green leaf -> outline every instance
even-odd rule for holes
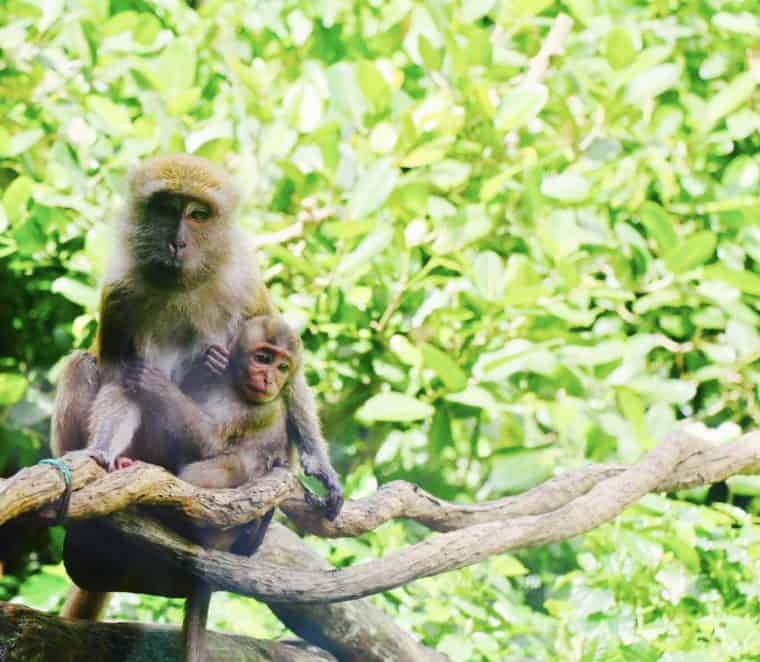
[[[8,145],[3,154],[5,156],[13,156],[21,154],[25,152],[42,139],[45,134],[41,129],[31,129],[29,130],[20,132],[15,134],[11,137]],[[0,140],[0,146],[2,145]]]
[[[467,375],[450,356],[434,346],[427,343],[423,343],[420,348],[424,361],[425,366],[435,371],[450,391],[455,392],[463,390],[467,384]]]
[[[646,101],[661,94],[674,86],[679,82],[681,75],[681,67],[676,64],[667,63],[657,65],[636,76],[629,84],[626,93],[626,97],[629,102],[640,105]]]
[[[655,203],[651,202],[647,202],[641,208],[639,214],[639,219],[646,229],[648,234],[653,238],[658,247],[660,254],[665,255],[675,248],[677,243],[677,236],[670,216],[662,207]]]
[[[502,100],[493,122],[499,130],[507,132],[522,126],[535,118],[546,104],[548,100],[548,90],[545,85],[532,83],[524,83],[508,92]]]
[[[605,51],[606,58],[611,67],[616,70],[620,70],[627,66],[635,59],[636,53],[635,48],[627,30],[621,27],[614,27],[607,33]]]
[[[36,183],[29,177],[22,175],[13,180],[6,190],[3,196],[3,205],[9,221],[13,227],[21,223],[26,217],[28,203],[31,198]]]
[[[450,191],[459,187],[466,183],[471,172],[471,165],[451,159],[446,159],[432,165],[430,171],[430,179],[437,187],[445,191]]]
[[[580,202],[586,199],[591,187],[591,185],[587,178],[582,175],[575,173],[567,172],[562,174],[552,175],[545,175],[541,182],[541,193],[551,198],[565,202]]]
[[[472,23],[480,19],[491,11],[496,3],[496,0],[464,0],[461,12],[463,23]]]
[[[488,410],[492,409],[496,407],[496,401],[493,395],[489,391],[482,387],[474,385],[469,385],[462,391],[448,394],[444,397],[448,401],[458,403],[470,407]]]
[[[98,293],[96,289],[66,276],[57,278],[51,285],[51,291],[55,293],[60,294],[69,300],[90,310],[97,310],[98,302]]]
[[[349,219],[361,219],[380,208],[393,190],[399,174],[398,169],[393,167],[391,157],[385,157],[374,162],[365,173],[361,176],[348,204],[347,215]]]
[[[391,89],[383,76],[372,61],[362,60],[356,63],[356,79],[365,97],[373,106],[376,112],[383,110],[390,104],[391,98]]]
[[[702,131],[709,131],[716,123],[748,101],[754,92],[756,83],[752,73],[748,72],[736,77],[725,87],[716,94],[712,95],[705,108],[705,112],[696,119]]]
[[[190,38],[181,37],[171,41],[157,59],[155,65],[155,74],[160,84],[159,92],[168,100],[194,86],[195,80],[198,45]]]
[[[484,490],[498,494],[513,493],[519,493],[531,488],[549,478],[553,472],[553,466],[558,456],[558,450],[551,448],[535,448],[516,451],[494,457],[492,461],[492,470],[484,486]]]
[[[760,275],[750,271],[742,271],[729,268],[722,264],[709,265],[704,270],[704,277],[708,280],[719,280],[745,293],[760,297]]]
[[[414,149],[401,161],[400,166],[406,168],[413,168],[431,164],[439,161],[444,158],[451,146],[451,139],[444,137],[426,143]]]
[[[25,376],[15,373],[6,373],[0,373],[0,405],[5,406],[14,404],[22,398],[29,384]]]
[[[739,495],[755,497],[760,496],[760,476],[740,475],[730,476],[726,481],[732,493]]]
[[[672,273],[679,274],[689,271],[707,262],[714,254],[717,243],[717,236],[712,231],[701,231],[695,233],[670,250],[665,256],[665,264]]]
[[[90,110],[94,112],[103,123],[110,134],[116,136],[129,135],[132,131],[132,124],[130,116],[125,107],[115,103],[106,97],[93,95],[87,98],[87,105]]]
[[[405,336],[399,335],[393,335],[389,342],[390,348],[403,363],[412,366],[421,366],[423,358],[420,350],[408,340]]]
[[[474,283],[480,294],[489,301],[498,301],[503,298],[505,289],[505,270],[503,261],[501,257],[492,251],[486,251],[477,255],[473,264],[473,277]]]
[[[376,422],[410,422],[431,417],[435,409],[429,404],[406,395],[388,392],[375,395],[365,402],[356,412],[357,419],[368,424]]]

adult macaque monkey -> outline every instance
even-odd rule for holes
[[[150,427],[179,446],[182,456],[203,458],[179,468],[178,477],[202,488],[233,488],[266,475],[276,466],[293,466],[286,425],[287,407],[283,394],[302,369],[302,350],[299,338],[283,320],[268,316],[259,316],[245,323],[230,355],[216,347],[211,348],[199,369],[192,370],[179,387],[172,382],[159,370],[142,365],[127,369],[126,385],[141,403],[143,416],[156,420]],[[228,531],[205,527],[188,530],[185,522],[178,523],[171,518],[167,522],[195,541],[205,546],[250,556],[260,543],[273,514],[271,510],[259,521]],[[211,591],[207,584],[198,580],[191,588],[185,610],[183,636],[187,662],[204,660],[207,617]]]
[[[147,159],[130,174],[126,210],[116,221],[115,242],[102,292],[100,322],[93,355],[77,351],[65,364],[55,400],[51,430],[51,445],[55,454],[86,448],[110,470],[123,465],[122,457],[137,458],[176,469],[170,443],[147,448],[140,440],[157,438],[145,428],[151,421],[143,419],[139,402],[125,389],[126,368],[139,362],[159,370],[178,385],[210,346],[227,347],[245,318],[274,312],[265,284],[261,280],[246,233],[233,222],[239,203],[239,192],[226,171],[201,157],[178,154]],[[300,371],[286,391],[288,435],[299,451],[303,472],[319,479],[327,487],[327,517],[336,516],[344,497],[322,436],[313,396]],[[104,604],[103,597],[80,591],[70,595],[61,615],[96,619]]]

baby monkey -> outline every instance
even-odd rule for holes
[[[302,351],[300,339],[281,318],[261,316],[247,320],[230,352],[219,346],[210,346],[201,362],[190,371],[179,387],[158,370],[142,364],[127,368],[124,385],[141,403],[144,412],[157,423],[150,428],[163,435],[166,443],[173,447],[179,458],[178,477],[196,486],[206,488],[232,488],[264,476],[277,466],[292,466],[298,456],[288,444],[287,409],[284,393],[301,367]],[[261,542],[272,515],[271,511],[259,521],[227,531],[204,527],[180,531],[204,546],[249,556]],[[194,587],[186,605],[183,632],[187,660],[202,660],[205,648],[206,622],[211,592],[205,583],[199,581]],[[128,466],[133,460],[123,457],[119,461],[119,467]]]

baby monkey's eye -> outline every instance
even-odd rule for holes
[[[289,364],[287,363],[280,363],[278,367],[279,371],[284,374],[288,372],[289,370]]]
[[[255,352],[254,358],[257,363],[268,364],[272,363],[272,356],[265,352]]]

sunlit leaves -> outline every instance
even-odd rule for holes
[[[524,125],[531,120],[535,118],[547,102],[549,94],[547,86],[539,84],[526,83],[506,93],[501,102],[494,119],[495,126],[504,132],[509,131]]]
[[[7,406],[15,403],[22,398],[28,384],[27,379],[22,375],[14,373],[0,372],[0,405]]]
[[[382,422],[410,422],[428,418],[434,413],[433,407],[422,401],[399,393],[383,393],[374,396],[367,400],[356,412],[356,417],[365,423]]]
[[[385,202],[395,185],[398,175],[398,170],[393,165],[392,158],[382,158],[374,162],[359,179],[356,186],[351,195],[347,210],[347,214],[350,219],[360,219],[376,210]]]
[[[752,3],[653,4],[483,0],[305,4],[204,2],[198,12],[182,3],[80,1],[73,12],[56,0],[43,5],[14,1],[0,8],[1,74],[0,251],[9,310],[0,389],[5,406],[0,429],[0,470],[17,454],[8,442],[44,449],[46,424],[23,417],[32,405],[43,411],[59,373],[47,371],[71,345],[89,346],[95,327],[97,285],[108,249],[107,231],[122,205],[128,165],[152,153],[185,150],[207,155],[234,170],[246,200],[239,219],[263,243],[257,255],[275,302],[303,334],[306,367],[344,485],[364,492],[395,478],[409,479],[446,498],[466,502],[513,492],[587,461],[635,461],[685,416],[743,429],[755,424],[760,289],[758,209],[756,12]],[[727,559],[716,539],[746,558],[752,545],[735,533],[736,520],[713,507],[673,515],[670,500],[657,498],[615,530],[520,556],[529,572],[524,580],[499,561],[400,589],[382,604],[419,637],[461,659],[680,659],[706,651],[719,660],[730,618],[757,619],[754,565]],[[409,529],[397,522],[356,544],[324,546],[341,564],[403,543]],[[756,484],[739,478],[728,484],[750,512],[758,511]],[[560,44],[546,44],[559,11],[572,16],[572,30]],[[711,605],[710,645],[694,634],[704,604]]]

